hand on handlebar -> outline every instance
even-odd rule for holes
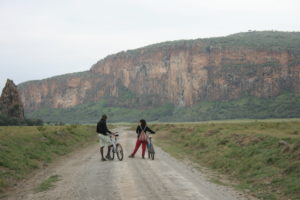
[[[112,133],[114,132],[111,132],[111,136],[118,136],[118,133],[117,135],[118,132]]]

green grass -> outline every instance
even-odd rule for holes
[[[61,180],[59,175],[54,175],[52,176],[51,176],[38,185],[34,190],[36,192],[42,192],[50,189],[54,187],[55,186],[54,183],[60,180]]]
[[[260,198],[269,200],[274,199],[300,199],[300,119],[282,121],[278,120],[274,120],[259,121],[251,120],[228,122],[215,122],[178,124],[155,124],[150,127],[158,131],[155,141],[166,151],[179,158],[185,159],[189,159],[200,164],[218,171],[239,183],[235,186],[240,189],[246,190]],[[281,140],[285,141],[289,144],[288,148],[279,144]]]
[[[22,126],[0,127],[0,193],[5,191],[6,188],[11,186],[21,179],[25,178],[36,169],[37,169],[53,161],[56,157],[64,155],[70,152],[76,148],[80,148],[87,143],[96,141],[95,132],[95,126],[70,125],[68,126]]]

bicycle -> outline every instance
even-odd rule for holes
[[[112,153],[108,159],[110,160],[114,160],[115,154],[116,154],[118,159],[120,160],[118,161],[122,161],[124,156],[123,151],[123,149],[120,143],[118,143],[118,138],[119,134],[113,134],[115,135],[110,135],[110,141],[112,145],[112,150],[111,154]]]
[[[152,142],[152,138],[150,135],[148,138],[148,143],[147,147],[148,151],[148,158],[154,160],[155,153],[154,146]]]

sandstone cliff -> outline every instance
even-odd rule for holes
[[[18,92],[17,87],[13,82],[13,81],[8,79],[4,88],[3,89],[0,99],[0,114],[10,117],[12,117],[20,119],[24,119],[24,109]]]
[[[152,98],[148,105],[157,105],[165,102],[169,102],[182,107],[191,105],[203,101],[236,99],[244,95],[251,95],[259,97],[273,97],[287,90],[296,93],[300,93],[300,33],[260,32],[252,32],[233,35],[228,37],[168,42],[158,44],[134,50],[119,53],[106,57],[98,62],[88,71],[60,76],[38,81],[33,81],[21,84],[19,88],[20,94],[26,110],[31,111],[44,107],[57,108],[68,108],[79,104],[97,101],[105,96],[119,96],[121,89],[125,88],[129,91],[135,93],[137,97],[145,95]],[[142,103],[136,97],[136,104]]]

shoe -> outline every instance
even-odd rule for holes
[[[108,154],[105,158],[108,160],[111,160],[110,154],[109,156]]]
[[[142,155],[142,159],[145,159],[144,155],[143,157]]]
[[[127,156],[130,158],[134,158],[134,156],[132,155]]]
[[[106,161],[106,159],[104,158],[102,158],[101,161]]]

